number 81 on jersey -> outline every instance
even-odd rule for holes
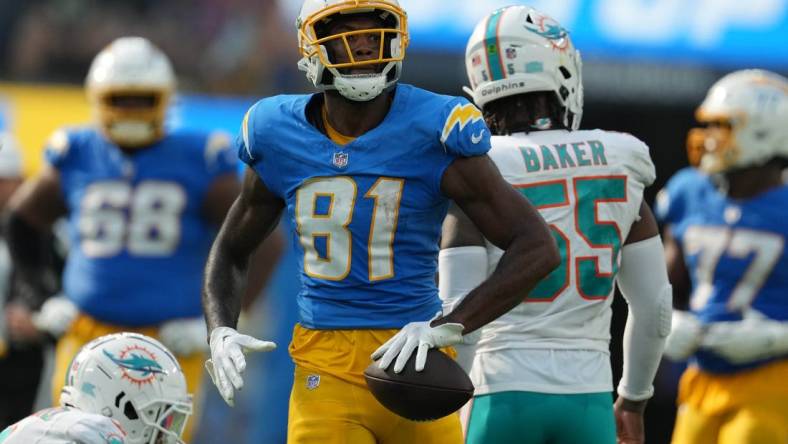
[[[353,219],[358,197],[358,184],[348,176],[311,179],[300,186],[296,194],[295,217],[301,245],[304,251],[304,270],[307,275],[314,278],[336,281],[343,280],[350,273],[352,260],[352,234],[348,227]],[[367,248],[368,262],[368,276],[370,281],[378,281],[394,277],[393,247],[404,183],[403,179],[380,177],[362,197],[374,200],[373,204]],[[319,239],[325,244],[324,253],[319,252],[316,245]]]

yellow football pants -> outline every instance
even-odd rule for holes
[[[454,414],[433,422],[413,422],[399,416],[382,406],[367,388],[363,378],[363,371],[371,363],[370,356],[373,351],[394,334],[397,330],[308,330],[297,324],[290,347],[290,353],[296,365],[294,384],[290,399],[288,433],[288,444],[459,444],[463,441],[458,414]]]
[[[691,366],[681,378],[679,389],[679,407],[672,440],[672,444],[784,444],[788,442],[788,360],[782,360],[755,369],[728,375],[710,374]]]
[[[58,405],[61,390],[64,385],[67,372],[73,358],[82,347],[93,339],[110,334],[124,332],[134,332],[158,339],[158,329],[154,327],[127,327],[105,324],[85,314],[80,314],[57,344],[55,352],[55,363],[52,382],[52,396],[53,404]],[[183,438],[186,443],[190,442],[194,427],[195,421],[199,419],[200,390],[202,381],[203,367],[206,357],[201,353],[197,353],[187,356],[176,356],[182,368],[186,380],[188,392],[193,395],[194,405],[193,413],[186,427]]]

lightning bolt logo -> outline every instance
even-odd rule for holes
[[[451,111],[445,123],[442,133],[441,142],[444,144],[455,127],[459,127],[459,131],[462,131],[466,125],[482,120],[483,116],[480,110],[472,104],[469,103],[464,105],[458,104]]]

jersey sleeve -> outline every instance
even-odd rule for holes
[[[625,144],[628,148],[627,152],[628,154],[625,164],[629,174],[629,176],[643,184],[644,188],[653,184],[656,178],[656,174],[655,167],[650,157],[649,148],[645,143],[630,134],[620,133],[622,139],[620,143]]]
[[[246,164],[252,167],[258,162],[262,160],[262,154],[253,152],[255,146],[254,129],[255,112],[259,102],[250,107],[244,117],[239,132],[235,139],[235,147],[239,159]]]
[[[238,134],[235,139],[235,148],[238,158],[245,164],[256,172],[258,176],[268,189],[278,196],[282,196],[280,185],[282,181],[278,171],[275,167],[274,156],[265,156],[264,151],[269,143],[264,137],[274,131],[275,124],[268,120],[267,116],[280,111],[275,109],[276,104],[269,100],[263,99],[252,106],[245,115]]]
[[[481,111],[467,100],[459,96],[449,101],[444,107],[441,115],[440,140],[446,152],[454,156],[463,157],[479,156],[487,153],[490,148],[490,131],[485,122]]]
[[[61,170],[71,162],[74,157],[72,146],[73,142],[71,133],[64,129],[59,129],[52,134],[46,144],[44,151],[45,162],[59,170]]]

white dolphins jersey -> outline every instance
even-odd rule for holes
[[[529,199],[549,225],[559,248],[562,263],[530,293],[520,305],[483,328],[470,374],[478,395],[503,391],[533,391],[545,393],[593,393],[613,390],[609,357],[611,306],[621,249],[633,223],[638,219],[644,189],[655,180],[655,171],[646,144],[628,134],[595,130],[572,131],[552,130],[492,138],[492,150],[488,153],[504,177]],[[503,252],[488,242],[488,275],[494,270]]]
[[[73,408],[58,407],[42,410],[10,426],[0,433],[0,444],[123,444],[125,440],[125,433],[118,423],[105,416],[81,411]]]

